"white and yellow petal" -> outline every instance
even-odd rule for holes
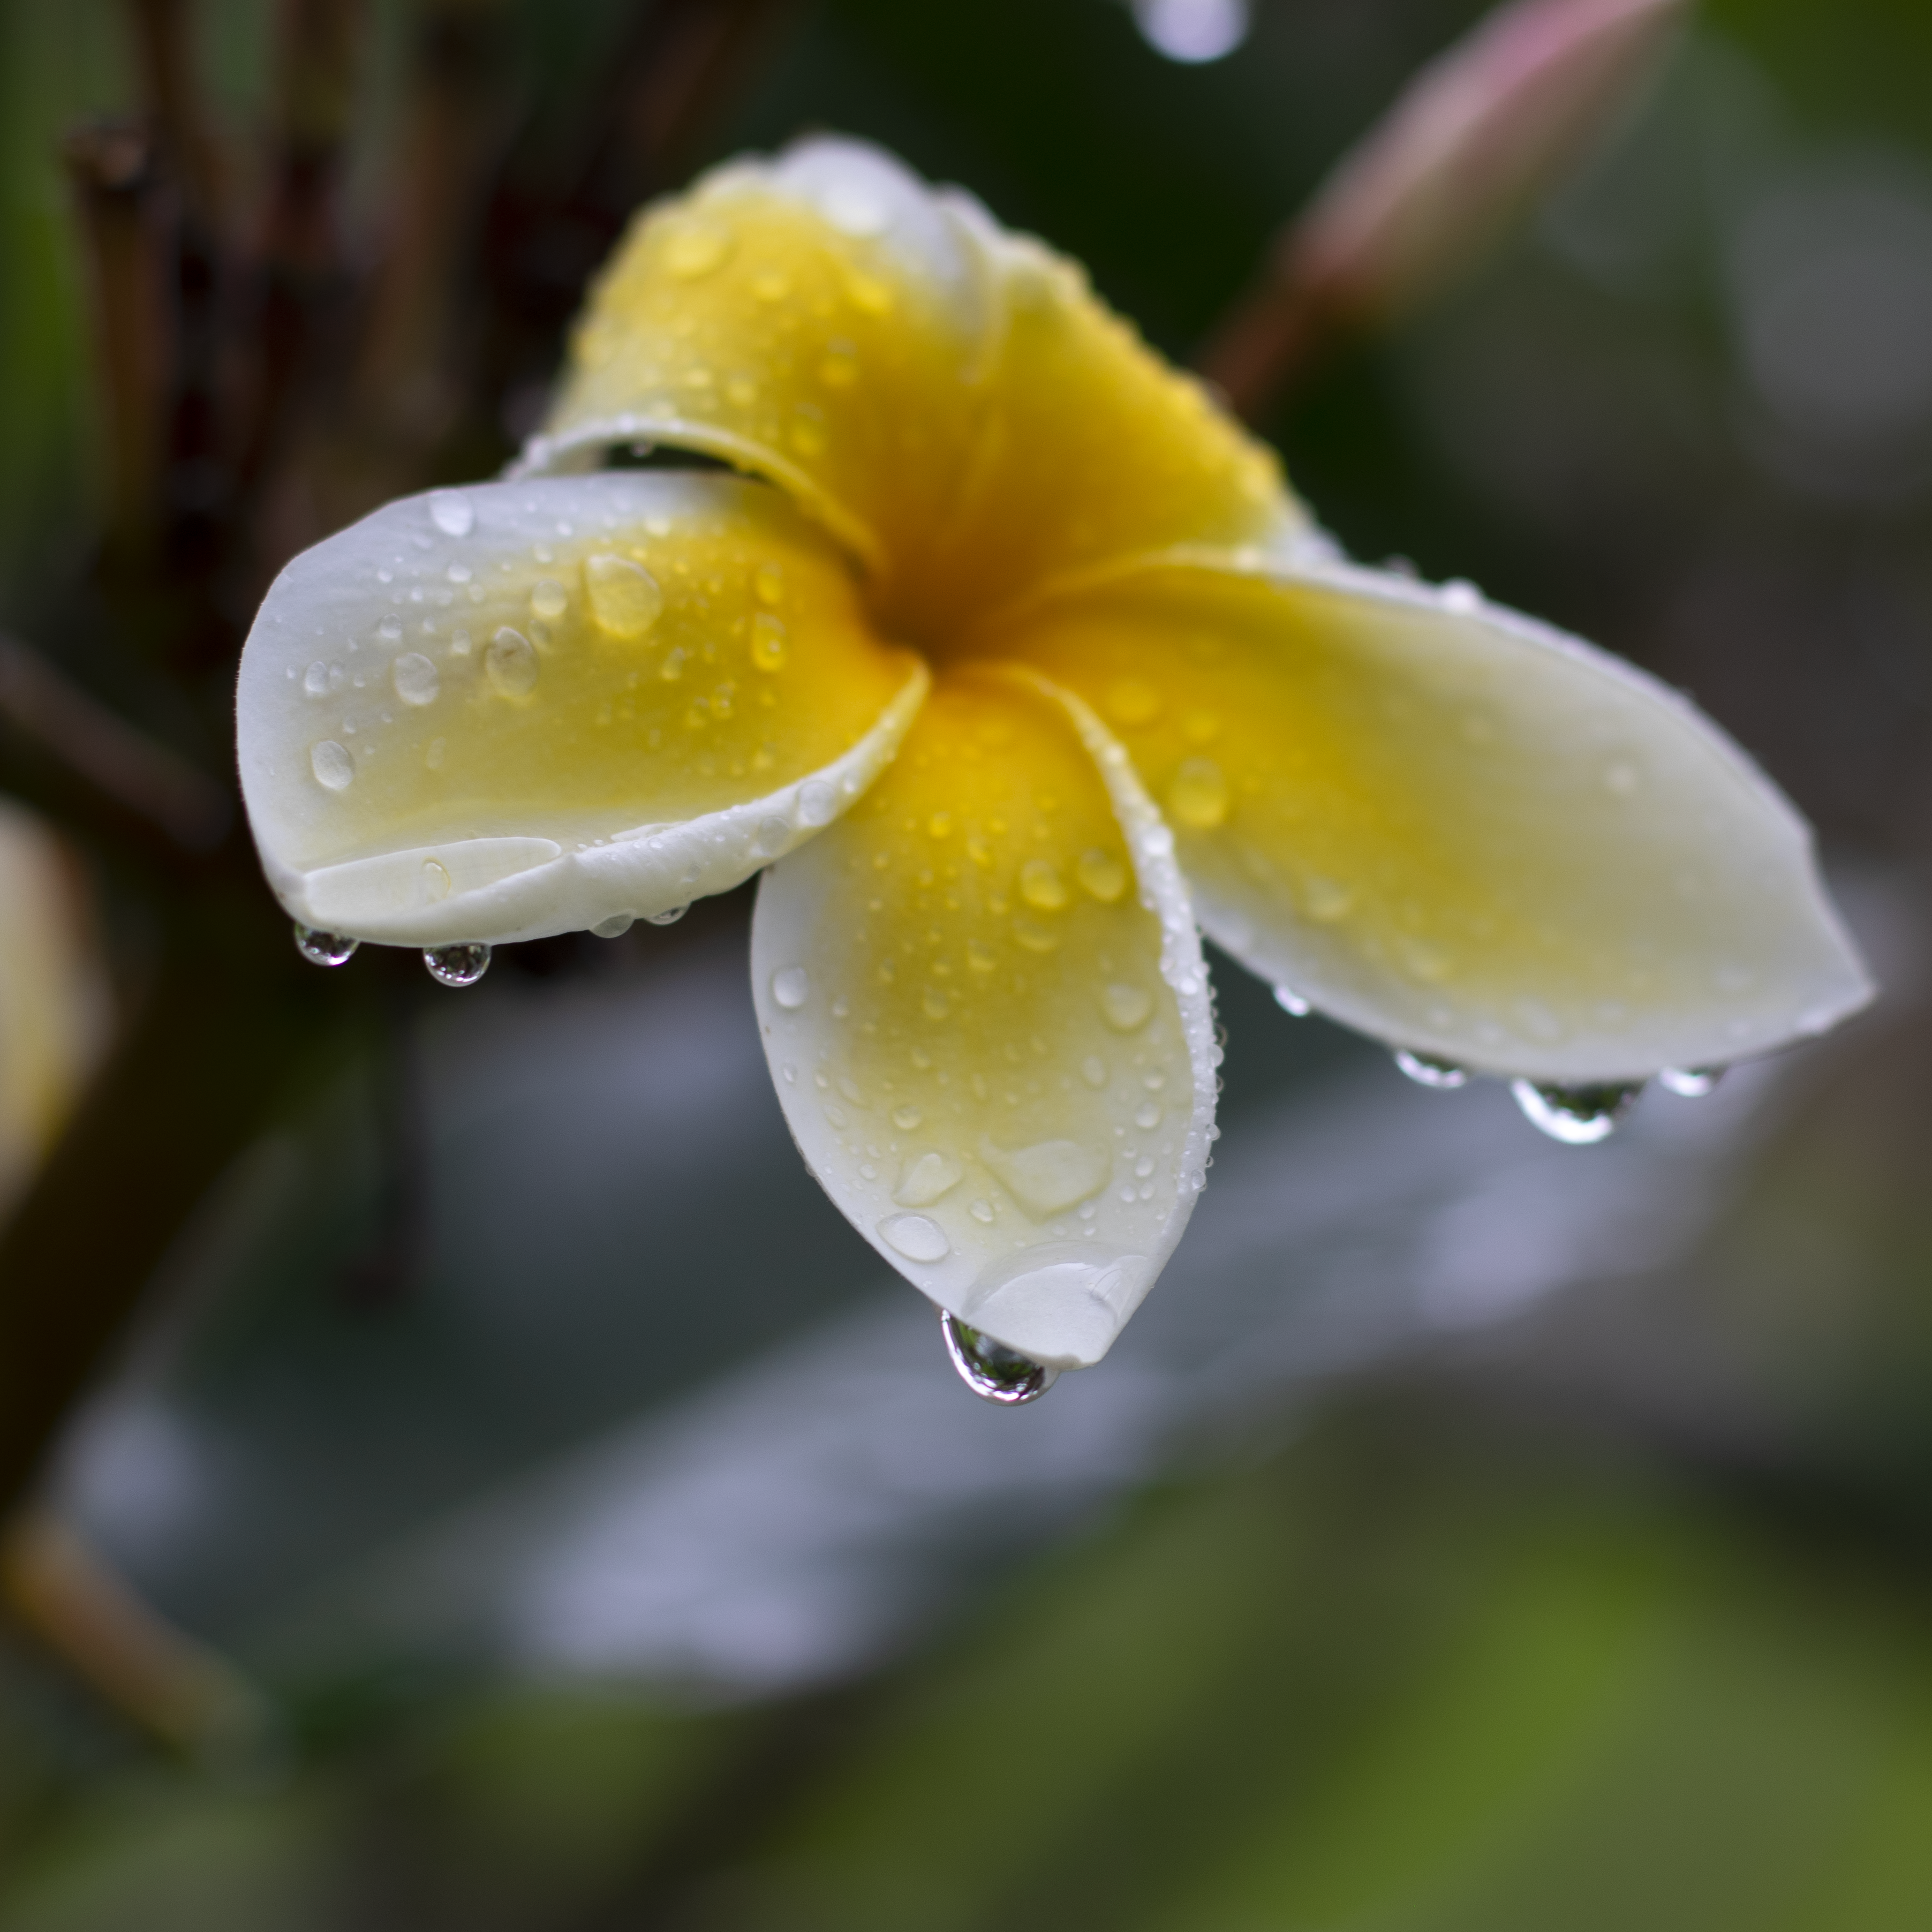
[[[1077,266],[1028,238],[1006,233],[967,196],[933,190],[880,151],[853,141],[806,141],[770,163],[735,162],[645,212],[600,281],[573,342],[571,368],[552,416],[523,459],[526,470],[550,471],[593,462],[614,443],[655,441],[708,452],[776,481],[867,563],[878,607],[898,634],[929,644],[1047,583],[1184,542],[1289,548],[1308,531],[1268,450],[1246,436],[1192,379],[1169,368],[1094,297]]]
[[[752,973],[758,1014],[779,1095],[793,1132],[822,1185],[875,1249],[937,1304],[1012,1348],[1057,1368],[1089,1365],[1103,1355],[1177,1242],[1202,1184],[1212,1131],[1215,1049],[1206,975],[1168,833],[1114,745],[1083,705],[1024,676],[986,670],[942,680],[896,762],[850,814],[766,875],[754,920]]]
[[[1205,558],[1118,580],[986,641],[1084,694],[1115,728],[1170,821],[1205,930],[1244,963],[1342,1021],[1393,1043],[1484,1070],[1556,1082],[1641,1077],[1665,1067],[1719,1064],[1821,1031],[1869,998],[1870,984],[1818,881],[1808,827],[1740,750],[1683,698],[1630,666],[1456,586],[1440,592],[1392,575],[1340,566],[1294,574]]]
[[[470,487],[397,501],[296,559],[272,586],[246,645],[238,686],[238,740],[244,797],[266,871],[286,909],[302,922],[362,939],[419,945],[514,940],[661,912],[735,884],[833,819],[892,755],[928,682],[919,662],[879,642],[868,628],[841,554],[773,490],[745,479],[684,473],[613,473]]]
[[[706,452],[774,480],[878,573],[947,523],[998,329],[995,279],[976,239],[953,208],[891,158],[860,142],[819,140],[770,162],[737,161],[706,176],[687,194],[644,210],[600,278],[574,337],[570,366],[555,408],[523,458],[525,469],[550,470],[594,462],[611,445],[642,440]]]

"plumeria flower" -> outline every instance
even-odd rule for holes
[[[865,1238],[947,1314],[949,1340],[981,1391],[1014,1400],[1104,1354],[1172,1252],[1205,1180],[1220,1060],[1199,931],[1281,991],[1400,1049],[1410,1071],[1447,1083],[1468,1069],[1512,1078],[1556,1130],[1586,1138],[1648,1076],[1718,1064],[1820,1031],[1868,998],[1868,982],[1818,884],[1805,825],[1737,748],[1682,698],[1635,670],[1455,584],[1440,590],[1342,561],[1282,482],[1274,458],[1094,298],[1077,266],[866,146],[823,139],[722,169],[642,216],[595,290],[549,422],[504,481],[397,501],[294,560],[271,590],[245,650],[238,697],[243,785],[266,873],[313,957],[342,958],[357,940],[422,947],[440,977],[473,979],[496,944],[669,917],[764,868],[751,940],[755,1010],[781,1102],[807,1162]],[[682,470],[621,466],[643,445],[723,460]]]

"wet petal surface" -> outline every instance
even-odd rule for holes
[[[237,698],[241,771],[251,821],[270,880],[296,919],[333,934],[408,944],[516,940],[662,911],[736,884],[844,810],[896,745],[926,683],[917,661],[878,643],[865,625],[843,558],[773,490],[736,478],[617,472],[448,490],[395,502],[296,560],[271,589],[245,649]]]
[[[556,406],[524,460],[542,469],[586,460],[610,444],[642,439],[709,452],[775,480],[878,572],[928,540],[949,517],[998,331],[994,280],[981,248],[951,208],[890,157],[856,142],[809,142],[770,164],[739,161],[704,177],[688,194],[645,210],[603,274],[574,338],[570,370]]]
[[[536,470],[586,464],[613,443],[655,441],[710,452],[776,480],[867,562],[880,610],[895,632],[938,646],[969,620],[1050,581],[1180,542],[1289,545],[1306,521],[1284,490],[1274,458],[1094,298],[1078,267],[1028,238],[1007,234],[965,195],[932,190],[886,154],[858,142],[820,139],[802,143],[770,164],[734,162],[642,218],[604,277],[574,340],[571,371],[555,411],[524,460]]]
[[[983,670],[942,680],[892,767],[850,814],[770,872],[761,885],[753,933],[753,990],[772,1074],[792,1130],[821,1183],[868,1241],[934,1301],[1015,1350],[1058,1367],[1087,1366],[1102,1355],[1178,1240],[1203,1179],[1214,1103],[1214,1048],[1206,976],[1167,833],[1115,746],[1083,708],[1028,681]]]
[[[1820,887],[1804,824],[1734,745],[1678,696],[1628,666],[1454,586],[1444,591],[1343,566],[1294,577],[1204,560],[1198,567],[1160,568],[1068,601],[1000,644],[1086,697],[1118,731],[1173,826],[1203,926],[1245,964],[1354,1027],[1460,1065],[1557,1082],[1644,1076],[1666,1066],[1719,1064],[1821,1030],[1868,998],[1868,984]]]

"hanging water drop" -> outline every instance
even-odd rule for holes
[[[444,986],[460,988],[473,986],[484,976],[491,962],[491,949],[488,945],[475,943],[458,943],[424,950],[424,964],[432,977]]]
[[[647,922],[658,926],[668,926],[676,923],[682,919],[690,909],[688,902],[646,916]]]
[[[305,960],[316,965],[332,968],[344,964],[358,950],[360,942],[356,939],[305,926],[299,921],[293,922],[293,934],[297,950]]]
[[[634,924],[634,915],[620,912],[592,925],[589,929],[593,936],[609,939],[621,938]]]
[[[1276,1004],[1291,1016],[1298,1018],[1307,1016],[1312,1010],[1310,1002],[1285,984],[1277,984],[1272,991]]]
[[[1511,1092],[1525,1115],[1539,1130],[1565,1144],[1592,1144],[1608,1137],[1642,1091],[1643,1082],[1599,1082],[1564,1085],[1539,1084],[1523,1078],[1511,1082]]]
[[[1463,1087],[1469,1077],[1465,1069],[1449,1060],[1402,1048],[1395,1048],[1392,1055],[1397,1069],[1406,1077],[1418,1084],[1436,1090],[1450,1090]]]
[[[1702,1098],[1711,1094],[1726,1070],[1721,1067],[1701,1067],[1695,1068],[1666,1068],[1658,1076],[1660,1084],[1672,1094],[1684,1098]]]
[[[948,1311],[941,1310],[942,1330],[949,1358],[965,1386],[982,1400],[1002,1406],[1018,1406],[1038,1399],[1057,1379],[1058,1371],[1014,1351],[963,1323]]]

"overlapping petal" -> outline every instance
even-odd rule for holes
[[[272,883],[298,920],[362,938],[418,944],[516,940],[659,912],[736,884],[836,817],[896,749],[928,681],[919,661],[877,641],[859,608],[845,560],[766,485],[718,476],[646,472],[539,479],[441,492],[394,502],[294,560],[272,588],[248,644],[237,696],[241,772],[254,834]]]
[[[1289,546],[1306,522],[1285,491],[1274,458],[1094,298],[1077,267],[1028,238],[1006,234],[965,195],[932,190],[889,157],[856,142],[818,139],[767,164],[734,163],[642,218],[600,283],[574,340],[571,371],[554,412],[524,459],[538,471],[591,462],[608,446],[641,439],[707,451],[776,480],[867,562],[877,607],[897,634],[932,644],[958,631],[963,620],[1070,574],[1183,542]]]
[[[1722,1063],[1822,1029],[1870,997],[1868,982],[1820,888],[1804,824],[1736,746],[1679,697],[1630,666],[1458,588],[1441,592],[1385,574],[1339,566],[1293,574],[1205,557],[1141,573],[1060,603],[988,640],[1086,696],[1118,730],[1171,823],[1205,929],[1241,961],[1365,1032],[1473,1067],[1558,1082],[1648,1075],[1664,1066]]]
[[[1214,1048],[1205,974],[1168,834],[1115,746],[1084,706],[1027,677],[988,670],[942,680],[897,760],[850,814],[765,876],[754,922],[753,977],[759,1020],[788,1120],[819,1180],[869,1242],[937,1303],[1016,1350],[1054,1366],[1085,1366],[1102,1355],[1177,1241],[1203,1178],[1214,1099]]]

